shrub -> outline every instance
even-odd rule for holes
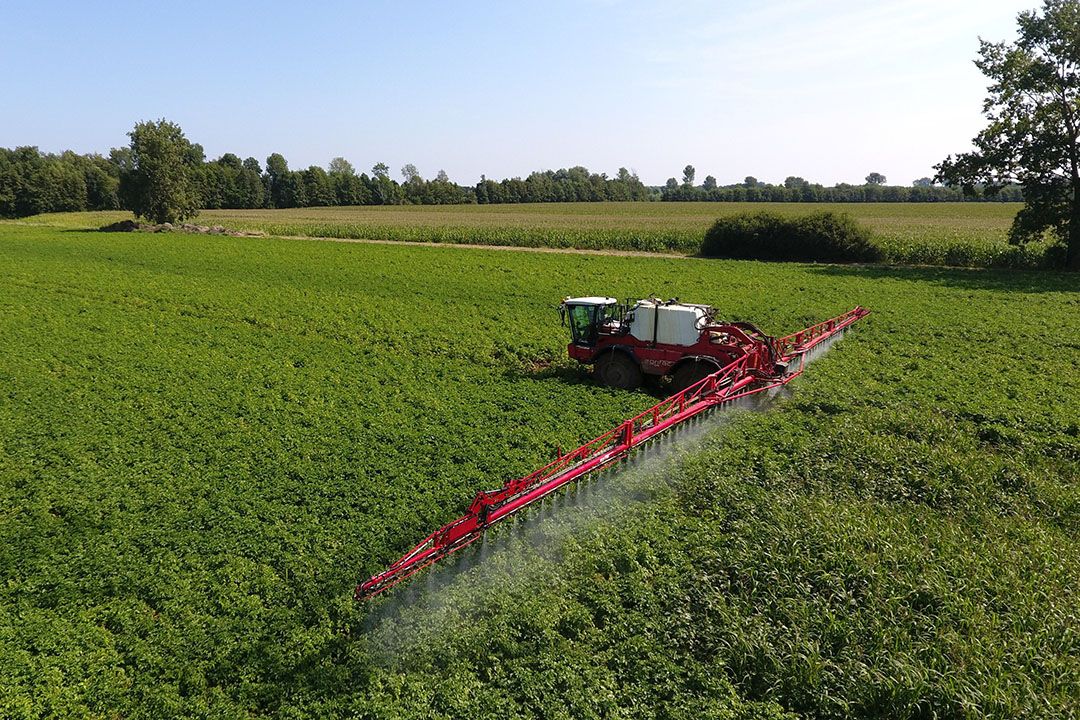
[[[705,235],[701,250],[703,256],[781,261],[815,261],[838,262],[875,261],[882,259],[881,250],[871,241],[871,232],[848,215],[830,212],[819,212],[793,217],[784,217],[768,212],[738,214],[718,219]]]

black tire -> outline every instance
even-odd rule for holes
[[[625,354],[620,352],[610,352],[603,355],[597,360],[594,366],[594,377],[602,384],[607,386],[625,390],[632,390],[638,388],[642,381],[642,373],[637,363]]]
[[[703,379],[719,369],[710,363],[698,361],[692,361],[684,363],[678,367],[673,375],[671,384],[672,394],[680,392]]]

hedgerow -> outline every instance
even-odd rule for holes
[[[883,254],[873,243],[870,231],[848,215],[829,212],[816,212],[794,217],[783,217],[774,213],[764,212],[742,213],[718,219],[706,233],[701,248],[701,255],[708,257],[786,261],[850,262],[870,262],[882,260]]]

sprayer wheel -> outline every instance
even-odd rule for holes
[[[637,389],[642,381],[642,372],[636,363],[626,355],[620,352],[605,353],[594,365],[594,374],[598,381],[607,386],[627,390]]]
[[[718,368],[711,364],[705,362],[696,361],[685,363],[679,367],[673,375],[671,385],[673,393],[680,392],[703,379],[707,376],[717,371]]]

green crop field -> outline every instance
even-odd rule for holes
[[[0,225],[0,717],[465,717],[646,718],[1077,717],[1080,705],[1080,295],[1076,276],[1051,272],[835,266],[520,252],[255,238],[81,232],[98,217],[75,214]],[[504,528],[472,566],[444,569],[371,604],[354,604],[351,587],[463,510],[477,489],[495,487],[656,401],[647,394],[599,389],[565,359],[566,332],[553,308],[567,294],[653,294],[715,304],[722,314],[780,334],[862,304],[873,311],[768,409],[705,427],[695,452],[646,468],[631,502],[604,503],[604,479],[590,518],[544,536],[566,514],[550,509],[520,525],[540,539],[513,555],[514,527]],[[200,220],[301,234],[459,231],[498,241],[510,229],[632,237],[642,222],[634,206],[523,208],[411,208],[204,214]],[[999,244],[1015,207],[966,205],[852,208],[881,235]],[[700,232],[720,207],[648,205],[658,235]]]
[[[261,231],[274,235],[543,247],[631,250],[692,254],[698,251],[706,228],[721,215],[764,210],[789,215],[825,210],[849,213],[870,228],[888,263],[922,265],[1039,267],[1047,247],[1038,244],[1022,249],[1009,246],[1005,236],[1020,203],[863,203],[841,204],[757,203],[621,203],[609,202],[506,205],[408,206],[380,206],[278,210],[205,210],[196,220],[203,224],[220,224],[233,229]],[[100,213],[43,214],[26,222],[73,228],[93,228],[131,216],[125,213]]]

